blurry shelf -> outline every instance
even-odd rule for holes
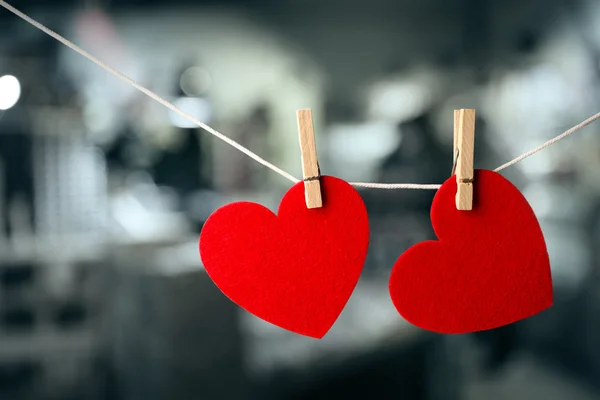
[[[92,353],[98,344],[97,333],[92,329],[74,332],[64,331],[32,332],[31,334],[7,335],[6,334],[0,335],[0,362],[5,363],[5,362],[18,361],[25,359],[31,359],[35,360],[45,358],[45,355],[58,354],[66,356],[70,354],[82,355]]]
[[[18,238],[10,242],[0,241],[0,265],[24,263],[43,263],[49,261],[53,261],[64,262],[69,261],[76,262],[95,261],[101,259],[106,252],[106,237],[99,234],[90,235],[82,234],[77,235],[73,234],[59,237],[47,238],[38,236],[34,236]]]
[[[169,276],[177,276],[193,272],[204,271],[199,255],[198,244],[198,237],[194,235],[183,238],[173,238],[170,240],[161,240],[140,242],[120,243],[113,251],[114,260],[122,270],[130,269],[156,275]]]

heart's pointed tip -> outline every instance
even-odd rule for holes
[[[550,286],[550,290],[545,294],[541,296],[536,305],[532,305],[530,313],[526,316],[516,321],[527,319],[551,308],[554,304],[554,294],[552,289]]]
[[[330,330],[324,331],[326,332],[320,331],[303,331],[294,329],[290,329],[282,327],[279,327],[282,329],[292,333],[310,338],[319,340],[323,338],[328,332]]]
[[[323,338],[330,330],[332,326],[329,326],[325,328],[319,327],[315,327],[309,330],[291,330],[292,332],[308,337],[319,340]]]
[[[317,334],[302,334],[305,336],[313,339],[320,340],[327,334],[325,333],[321,334],[321,333]]]
[[[553,307],[554,305],[554,300],[552,296],[548,299],[548,300],[541,304],[537,311],[532,314],[531,316],[534,316],[547,310]],[[525,319],[529,317],[524,318]]]

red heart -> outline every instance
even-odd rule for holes
[[[548,254],[541,229],[532,209],[517,188],[499,174],[485,170],[477,170],[475,174],[473,211],[457,211],[455,203],[457,186],[455,177],[448,179],[437,192],[432,205],[431,214],[432,224],[439,241],[426,241],[412,247],[399,257],[392,271],[389,288],[393,303],[402,316],[411,323],[424,329],[442,333],[466,333],[496,328],[534,315],[553,305],[552,281]]]
[[[334,323],[346,304],[357,283],[365,261],[369,242],[369,228],[366,208],[359,194],[346,181],[326,176],[321,178],[323,208],[307,209],[303,181],[295,185],[283,196],[277,215],[261,205],[247,202],[232,203],[216,210],[207,220],[201,232],[199,245],[201,258],[208,274],[221,291],[233,301],[252,314],[284,329],[315,338],[322,338]]]

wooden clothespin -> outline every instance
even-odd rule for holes
[[[473,109],[463,109],[454,111],[454,152],[455,172],[457,184],[456,203],[457,210],[472,210],[473,196],[474,172],[474,147],[475,119],[476,111]]]
[[[309,209],[322,207],[322,200],[320,182],[320,173],[317,158],[312,115],[311,109],[303,109],[297,111],[297,116],[300,144],[304,185],[306,204]]]

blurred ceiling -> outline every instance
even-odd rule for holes
[[[561,22],[575,15],[581,0],[306,0],[168,0],[52,0],[52,7],[49,0],[7,0],[13,5],[61,33],[68,35],[64,17],[88,7],[105,8],[116,15],[121,13],[125,17],[158,15],[151,10],[161,9],[160,18],[171,18],[173,26],[177,26],[181,15],[203,15],[202,6],[229,11],[240,10],[263,26],[277,33],[279,38],[296,45],[330,71],[336,71],[332,78],[331,89],[343,99],[349,97],[349,81],[355,85],[364,82],[370,77],[398,73],[419,62],[431,63],[447,68],[468,66],[476,71],[482,71],[481,79],[485,79],[489,65],[510,65],[521,60],[523,54],[531,52],[548,33],[557,33]],[[0,9],[0,50],[8,50],[7,54],[25,56],[41,53],[46,46],[39,38],[42,34],[8,12]],[[165,29],[166,36],[172,29]]]
[[[467,9],[476,9],[480,7],[503,5],[507,7],[516,7],[534,3],[540,5],[540,10],[550,7],[554,4],[572,5],[579,2],[578,0],[541,1],[537,0],[421,0],[417,1],[411,0],[332,0],[170,0],[167,5],[192,5],[196,6],[211,5],[218,5],[222,6],[233,5],[284,7],[296,5],[326,7],[331,5],[340,7],[340,12],[347,8],[360,7],[372,7],[381,4],[394,4],[402,7],[426,9],[437,5],[449,7],[463,7]],[[81,6],[86,5],[95,5],[113,7],[151,5],[165,5],[164,0],[52,0],[52,6],[61,5]],[[18,7],[27,6],[48,6],[50,2],[46,0],[12,0],[8,3]]]

